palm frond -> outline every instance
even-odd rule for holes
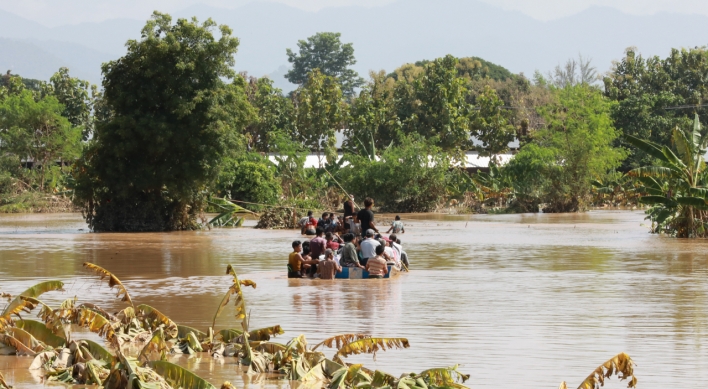
[[[578,389],[593,389],[598,388],[604,385],[605,378],[609,378],[613,375],[617,375],[620,380],[625,380],[629,379],[628,388],[635,388],[637,381],[633,371],[634,363],[627,353],[620,353],[598,367],[581,383]]]
[[[374,360],[377,352],[395,348],[406,348],[410,347],[407,338],[365,338],[347,344],[338,349],[337,354],[342,357],[346,357],[350,355],[363,354],[361,353],[373,354]]]
[[[346,344],[350,343],[354,341],[363,339],[367,338],[371,338],[371,335],[358,333],[356,334],[340,334],[326,339],[314,346],[312,350],[315,350],[321,346],[339,349]]]
[[[110,288],[117,287],[118,291],[115,297],[121,297],[121,301],[126,302],[132,306],[134,305],[131,299],[127,290],[120,280],[113,274],[107,270],[97,265],[88,262],[84,262],[83,266],[97,274],[100,278],[100,280],[108,279],[108,284]]]

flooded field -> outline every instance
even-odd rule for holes
[[[244,291],[254,328],[281,324],[287,333],[275,340],[284,342],[303,332],[311,344],[338,333],[366,332],[377,336],[407,336],[412,348],[377,354],[377,362],[365,355],[349,359],[395,374],[461,363],[460,370],[471,375],[468,385],[473,388],[556,388],[563,379],[574,388],[598,365],[623,350],[635,359],[639,388],[697,387],[708,380],[708,242],[679,240],[650,235],[642,211],[595,211],[578,215],[481,215],[465,216],[415,215],[405,218],[407,233],[400,236],[411,259],[412,271],[389,281],[369,280],[312,281],[287,279],[284,272],[291,241],[300,237],[295,231],[263,231],[250,228],[157,234],[90,234],[79,215],[2,215],[0,219],[0,291],[15,294],[42,280],[64,280],[66,293],[48,293],[41,298],[51,305],[73,296],[111,308],[123,308],[112,292],[81,267],[86,260],[109,269],[123,281],[135,302],[153,305],[178,323],[206,330],[232,278],[224,273],[227,264],[233,264],[242,277],[257,281],[258,288]],[[295,386],[287,381],[241,376],[233,358],[216,361],[206,355],[172,358],[217,386],[227,379],[240,388]],[[27,371],[31,357],[0,357],[0,370],[16,389],[44,386]],[[236,327],[231,305],[217,321],[218,329]],[[605,388],[623,388],[627,385],[612,378]]]

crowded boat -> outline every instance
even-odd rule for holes
[[[408,271],[410,264],[399,235],[405,233],[405,228],[400,216],[396,216],[389,229],[383,234],[376,225],[372,209],[374,202],[370,197],[364,200],[364,208],[355,213],[355,209],[353,196],[349,196],[344,203],[344,214],[339,216],[332,212],[324,212],[320,219],[316,219],[311,211],[298,222],[302,235],[312,237],[308,240],[296,240],[292,242],[292,250],[288,259],[288,278],[351,279],[377,279],[390,278],[404,271]]]

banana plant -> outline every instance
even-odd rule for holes
[[[656,159],[657,165],[641,167],[633,170],[627,174],[639,178],[647,195],[639,198],[640,202],[651,206],[647,213],[653,224],[653,232],[666,232],[681,238],[696,237],[706,237],[708,216],[708,187],[706,187],[705,163],[704,159],[708,141],[708,134],[703,132],[697,115],[696,114],[692,131],[686,132],[677,127],[672,132],[672,142],[674,150],[664,145],[660,145],[631,135],[626,136],[627,142]]]
[[[242,226],[245,219],[242,215],[250,214],[251,215],[255,215],[255,213],[247,209],[237,205],[230,201],[222,198],[213,198],[208,202],[222,212],[215,217],[206,224],[212,227],[238,227]]]

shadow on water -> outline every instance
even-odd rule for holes
[[[89,261],[109,269],[125,282],[135,302],[151,304],[181,324],[206,329],[231,280],[223,271],[230,262],[244,278],[253,279],[259,287],[245,292],[252,328],[281,324],[286,331],[282,343],[303,332],[311,344],[337,333],[363,332],[381,336],[402,336],[410,339],[411,348],[378,354],[377,362],[366,356],[353,356],[348,359],[396,374],[461,363],[461,370],[471,374],[471,388],[527,387],[554,388],[561,381],[580,382],[595,366],[623,350],[637,362],[641,388],[691,387],[708,380],[708,350],[703,346],[708,340],[708,272],[707,242],[683,241],[649,234],[642,211],[594,211],[577,215],[403,215],[407,233],[399,235],[412,261],[413,271],[389,281],[319,281],[286,279],[284,270],[292,239],[302,239],[295,231],[263,231],[250,228],[156,234],[89,234],[79,215],[0,215],[0,290],[15,294],[43,279],[63,279],[66,284],[66,293],[49,293],[41,298],[50,305],[72,296],[113,309],[121,308],[111,292],[82,270],[82,262]],[[171,358],[217,385],[226,380],[244,388],[297,388],[298,384],[263,376],[244,377],[231,357],[216,361],[205,355]],[[0,371],[19,388],[43,386],[26,371],[31,358],[0,357]],[[228,308],[217,321],[218,329],[236,326]],[[612,379],[606,388],[626,387]]]

